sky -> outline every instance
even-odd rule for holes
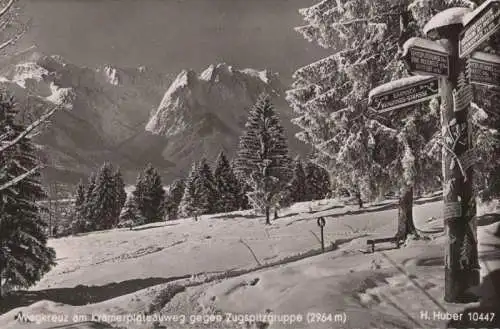
[[[314,4],[314,0],[34,0],[24,0],[23,14],[32,19],[32,27],[19,46],[24,47],[35,43],[43,53],[60,55],[77,65],[92,66],[110,64],[122,67],[136,67],[144,65],[169,74],[176,74],[183,69],[190,68],[199,71],[213,63],[225,62],[238,68],[270,69],[279,73],[285,81],[289,81],[293,72],[298,68],[328,55],[329,51],[309,42],[292,29],[296,26],[303,25],[304,21],[298,13],[298,9]]]

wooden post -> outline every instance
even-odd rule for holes
[[[480,276],[479,269],[476,233],[476,209],[475,196],[473,192],[473,167],[464,167],[465,161],[461,161],[470,151],[472,146],[471,131],[469,116],[471,97],[470,86],[466,81],[465,62],[458,57],[458,44],[461,25],[450,25],[444,34],[453,50],[450,59],[450,75],[440,79],[441,110],[441,120],[443,143],[442,155],[443,193],[444,209],[443,214],[445,230],[448,240],[445,250],[445,301],[449,302],[464,303],[477,301],[477,297],[472,295],[468,290],[479,283]]]
[[[322,225],[321,230],[321,245],[322,251],[324,254],[324,229]]]
[[[324,252],[324,227],[326,223],[324,218],[323,217],[319,217],[317,221],[317,223],[320,228],[321,240],[321,247],[323,254]]]

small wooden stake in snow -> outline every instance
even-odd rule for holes
[[[324,227],[326,223],[324,218],[323,217],[319,217],[317,221],[318,226],[320,227],[321,237],[321,244],[322,252],[324,252]]]

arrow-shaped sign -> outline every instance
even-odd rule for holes
[[[459,57],[464,58],[474,51],[485,41],[494,34],[500,30],[500,0],[488,0],[474,11],[465,22],[465,26],[460,35],[459,46]]]
[[[390,111],[426,101],[435,97],[439,93],[438,80],[436,77],[422,76],[416,76],[414,77],[404,78],[379,86],[371,91],[369,97],[369,105],[372,109],[381,113]]]
[[[468,62],[468,70],[470,82],[474,84],[490,86],[495,87],[500,87],[500,56],[498,56],[481,52],[474,52]]]

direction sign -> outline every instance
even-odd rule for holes
[[[460,35],[459,46],[459,57],[463,58],[469,55],[491,36],[500,30],[500,0],[489,0],[479,7],[477,11],[473,12],[473,16],[469,19]]]
[[[408,50],[407,60],[411,72],[416,73],[420,73],[426,75],[448,76],[449,74],[450,61],[449,57],[447,53],[442,53],[437,51],[419,47],[413,47]]]
[[[370,98],[370,107],[375,110],[381,113],[405,107],[425,101],[435,97],[439,93],[438,79],[434,77],[422,79],[412,83],[404,83],[410,81],[409,78],[400,79],[373,89]],[[382,88],[385,92],[377,93],[376,92],[378,88]]]
[[[468,70],[470,82],[474,84],[490,86],[500,87],[500,56],[495,56],[490,54],[475,52],[468,61]]]

